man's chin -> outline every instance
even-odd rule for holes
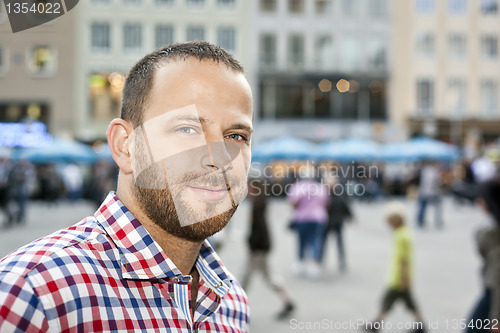
[[[224,200],[219,201],[201,200],[195,196],[189,195],[184,191],[177,191],[176,195],[172,196],[171,192],[167,189],[160,190],[144,189],[135,185],[133,189],[134,195],[141,208],[151,221],[168,233],[176,237],[186,240],[196,242],[200,242],[220,231],[226,226],[236,210],[237,206],[232,204],[229,196],[226,196]]]
[[[187,198],[181,202],[176,201],[175,208],[178,219],[179,225],[183,228],[198,224],[203,225],[210,224],[217,224],[217,221],[226,216],[226,213],[233,210],[231,203],[226,201],[216,202],[209,202],[201,200],[196,200],[189,198]]]
[[[189,225],[181,227],[181,233],[177,236],[186,240],[196,242],[201,242],[219,232],[228,224],[230,219],[233,214],[232,212],[226,212],[220,215],[203,221]]]

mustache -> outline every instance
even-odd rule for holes
[[[214,171],[216,172],[208,173],[187,172],[177,179],[173,180],[173,184],[171,185],[179,185],[184,184],[193,186],[221,188],[232,188],[236,187],[245,181],[239,177],[225,173]],[[170,179],[168,180],[169,184],[172,180]]]

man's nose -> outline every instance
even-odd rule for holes
[[[214,171],[218,170],[224,172],[230,170],[232,166],[231,164],[232,160],[238,156],[239,152],[239,148],[236,144],[229,142],[209,142],[207,146],[207,154],[204,155],[201,162],[204,168],[210,168],[214,170]]]

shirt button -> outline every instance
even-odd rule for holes
[[[218,282],[215,287],[217,288],[221,288],[223,284],[221,283],[223,282]]]

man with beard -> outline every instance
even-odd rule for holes
[[[77,224],[36,241],[0,260],[0,331],[71,331],[220,332],[248,332],[249,313],[246,295],[240,285],[221,263],[219,258],[205,239],[224,228],[244,196],[250,159],[250,141],[252,130],[252,96],[241,65],[224,50],[205,42],[189,42],[167,46],[148,55],[138,62],[128,75],[123,91],[121,118],[112,121],[106,134],[113,157],[120,169],[116,192],[111,192],[96,213]]]

